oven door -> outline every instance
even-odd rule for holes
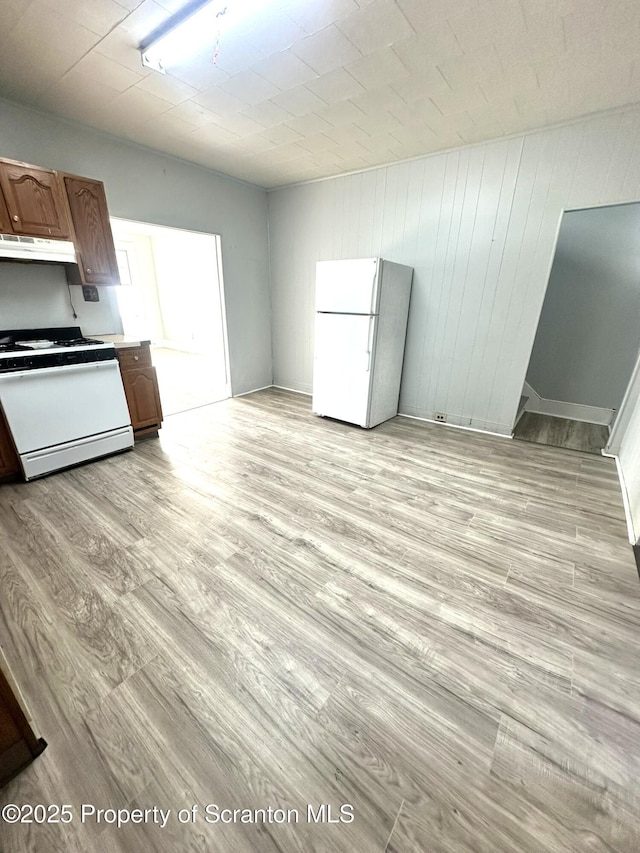
[[[130,426],[130,419],[117,360],[92,363],[43,368],[0,374],[0,400],[18,452],[21,455],[84,439]]]

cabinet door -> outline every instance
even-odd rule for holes
[[[162,421],[162,411],[155,367],[143,367],[132,369],[123,369],[122,376],[125,393],[134,431],[140,429],[156,426],[159,428]]]
[[[0,478],[8,477],[19,473],[20,469],[19,461],[2,411],[0,409]]]
[[[64,182],[70,210],[81,276],[84,284],[99,285],[119,285],[120,281],[115,249],[103,184],[99,181],[64,175]]]
[[[5,233],[12,233],[11,222],[4,198],[0,188],[0,233],[7,234]]]
[[[66,205],[57,173],[50,170],[5,162],[0,162],[0,184],[9,214],[12,231],[17,234],[40,237],[69,238],[70,230],[66,212]]]
[[[25,767],[46,748],[46,742],[37,738],[33,731],[23,708],[20,704],[10,682],[0,666],[0,788]],[[0,649],[0,663],[5,664],[4,656]]]

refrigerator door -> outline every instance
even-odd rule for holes
[[[315,327],[315,352],[313,386],[313,413],[334,418],[366,427],[368,422],[371,376],[372,354],[375,343],[377,317],[368,315],[358,315],[317,313]]]
[[[366,259],[316,262],[316,311],[321,312],[356,314],[374,314],[378,313],[379,291],[379,272],[382,262],[376,258]]]

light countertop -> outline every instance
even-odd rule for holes
[[[91,335],[90,337],[95,340],[99,340],[108,343],[113,343],[116,349],[130,348],[150,345],[150,340],[141,340],[131,336],[123,335],[101,335],[97,336]]]

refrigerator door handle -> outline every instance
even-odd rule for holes
[[[366,372],[369,372],[371,368],[371,359],[373,348],[375,327],[375,323],[376,317],[372,315],[369,320],[369,331],[368,335],[367,356],[367,361]]]

